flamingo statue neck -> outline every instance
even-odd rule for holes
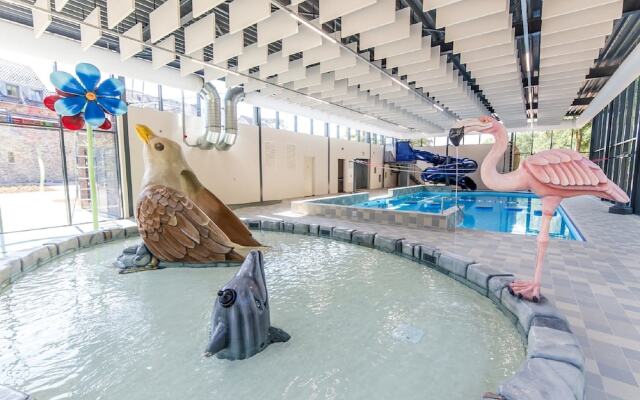
[[[508,147],[508,140],[507,133],[503,125],[495,121],[491,127],[483,132],[493,135],[495,142],[487,155],[483,161],[481,167],[481,177],[486,186],[495,191],[511,191],[525,189],[520,187],[518,179],[516,179],[518,172],[516,171],[509,173],[502,174],[497,171],[497,165],[501,162]]]

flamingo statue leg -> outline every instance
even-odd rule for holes
[[[536,302],[540,302],[540,287],[544,258],[549,240],[549,232],[551,219],[562,199],[563,198],[552,196],[542,198],[542,214],[541,227],[537,239],[537,248],[534,277],[532,281],[515,281],[509,285],[510,294]]]

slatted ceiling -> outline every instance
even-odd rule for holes
[[[504,29],[491,32],[483,35],[457,40],[453,42],[453,51],[456,53],[463,53],[469,51],[474,51],[483,50],[495,46],[505,44],[512,44],[514,40],[514,30],[510,25],[510,20],[508,26]]]
[[[200,70],[204,68],[201,64],[191,60],[191,59],[181,56],[180,57],[180,76],[186,76]],[[189,56],[197,59],[202,60],[203,56],[202,50],[199,50]]]
[[[374,4],[376,0],[319,0],[319,19],[320,23],[325,23],[358,10]]]
[[[516,51],[515,43],[504,43],[506,44],[497,45],[489,48],[485,48],[474,51],[470,51],[460,54],[460,61],[465,64],[477,61],[482,61],[487,60],[506,55],[513,56]]]
[[[306,69],[301,59],[290,61],[289,65],[288,70],[282,73],[277,75],[277,81],[280,85],[291,82],[295,80],[304,79],[306,76]]]
[[[306,67],[313,64],[319,63],[324,60],[331,60],[337,58],[341,56],[341,48],[337,45],[322,37],[322,45],[303,51],[303,62]]]
[[[235,0],[229,4],[229,32],[232,33],[238,32],[267,18],[271,15],[271,4],[269,0]]]
[[[107,20],[109,29],[113,29],[128,16],[135,11],[136,4],[135,0],[106,0]]]

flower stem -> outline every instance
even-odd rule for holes
[[[94,148],[94,138],[92,126],[87,125],[86,134],[87,132],[87,160],[90,190],[91,209],[92,213],[93,230],[98,230],[99,226],[98,219],[98,212],[97,193],[95,171]]]

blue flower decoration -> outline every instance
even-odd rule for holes
[[[93,64],[81,63],[76,66],[76,73],[79,80],[69,73],[61,71],[55,71],[50,74],[50,79],[52,83],[58,90],[62,97],[57,99],[54,104],[54,109],[57,114],[63,117],[84,115],[84,119],[92,128],[97,128],[105,123],[106,113],[117,116],[127,112],[127,104],[120,99],[124,91],[124,84],[120,80],[113,78],[107,79],[100,83],[101,73]]]

